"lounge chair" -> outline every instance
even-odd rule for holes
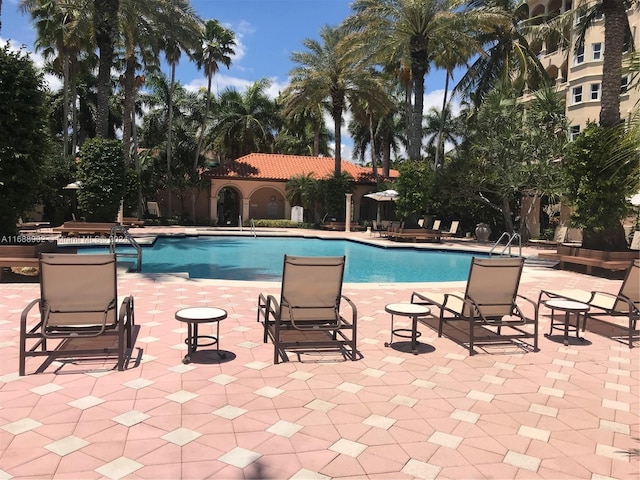
[[[119,300],[117,294],[116,259],[115,254],[83,255],[42,253],[40,260],[40,298],[31,301],[21,314],[19,375],[25,375],[25,357],[38,356],[74,358],[88,356],[107,356],[117,354],[117,369],[123,371],[125,360],[125,332],[127,349],[131,347],[131,329],[134,323],[134,302],[131,296]],[[29,313],[37,304],[40,312],[38,324],[28,327]],[[117,337],[117,345],[107,344],[100,339],[90,337]],[[56,341],[54,348],[47,348],[50,341]],[[31,347],[27,345],[27,341],[36,341]]]
[[[443,238],[452,237],[456,237],[457,235],[458,230],[459,226],[459,221],[452,221],[451,225],[449,230],[441,232],[442,239]]]
[[[440,230],[441,222],[441,220],[437,219],[435,219],[433,224],[431,228],[433,229],[431,230]]]
[[[567,226],[557,226],[554,232],[554,236],[552,240],[542,239],[529,239],[529,243],[531,243],[537,246],[545,245],[546,246],[555,246],[560,244],[564,242],[567,236],[568,228]]]
[[[160,210],[158,202],[151,201],[147,201],[147,210],[149,214],[150,215],[156,217],[160,217]]]
[[[341,349],[352,360],[356,360],[357,309],[351,300],[341,293],[345,261],[345,257],[301,257],[285,255],[280,300],[271,295],[259,294],[257,319],[264,322],[264,343],[270,338],[274,345],[274,364],[279,363],[280,358],[287,361],[286,349]],[[341,302],[350,306],[350,319],[344,318],[340,312]]]
[[[538,304],[544,304],[545,299],[562,298],[587,304],[591,308],[586,317],[613,316],[624,316],[628,318],[627,334],[629,348],[633,348],[633,337],[639,333],[637,329],[637,322],[640,315],[640,266],[637,260],[628,269],[618,292],[614,294],[601,291],[589,291],[577,289],[553,290],[541,290],[539,297]]]
[[[444,323],[453,320],[462,320],[468,323],[468,348],[471,356],[475,353],[474,346],[479,342],[494,342],[504,339],[533,339],[533,350],[538,352],[538,308],[535,302],[517,294],[519,283],[524,262],[524,258],[473,258],[471,265],[465,292],[445,293],[428,293],[412,292],[411,303],[435,306],[439,311],[438,337],[442,336]],[[516,302],[517,298],[527,302],[533,307],[534,317],[528,317]],[[510,327],[516,334],[502,335],[502,327]],[[477,329],[482,329],[488,334],[482,337],[477,336]],[[533,332],[523,329],[529,325],[533,325]]]

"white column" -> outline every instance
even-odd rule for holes
[[[353,194],[349,193],[345,195],[346,197],[346,205],[345,226],[345,230],[346,232],[350,232],[351,220],[351,205],[352,195]]]

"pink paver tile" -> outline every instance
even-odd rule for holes
[[[254,321],[257,294],[264,288],[247,283],[177,281],[170,284],[154,278],[127,276],[121,278],[136,296],[136,319],[140,329],[136,346],[144,353],[143,362],[122,372],[87,373],[90,369],[112,367],[108,361],[65,364],[56,376],[50,366],[45,373],[16,377],[17,347],[2,350],[0,402],[0,465],[12,476],[34,459],[54,455],[60,461],[50,474],[35,473],[28,478],[99,478],[96,469],[122,455],[145,465],[128,476],[147,479],[169,475],[173,478],[236,478],[262,476],[289,478],[300,471],[333,473],[353,478],[408,478],[402,470],[410,460],[436,466],[440,478],[589,478],[631,478],[639,471],[637,458],[617,458],[618,452],[631,451],[640,432],[638,389],[640,362],[623,344],[588,331],[589,344],[564,346],[540,337],[541,351],[534,354],[489,349],[469,358],[465,349],[447,337],[438,338],[430,323],[421,325],[424,342],[435,347],[435,351],[415,356],[381,346],[389,335],[378,333],[389,326],[384,304],[410,297],[412,289],[401,285],[363,288],[346,284],[344,292],[357,302],[360,315],[359,337],[379,339],[379,344],[359,342],[364,358],[354,363],[291,357],[291,362],[272,366],[273,345],[262,343],[262,326]],[[234,354],[233,360],[217,364],[181,364],[183,352],[173,348],[183,342],[185,334],[172,318],[178,305],[194,305],[206,298],[209,305],[224,306],[231,315],[224,323],[223,348]],[[534,269],[524,273],[520,291],[535,298],[541,286],[612,289],[617,282],[573,273]],[[22,307],[37,293],[37,285],[0,284],[0,298],[10,321],[17,321]],[[48,452],[43,446],[72,435],[95,443],[107,434],[113,438],[112,449],[93,443],[63,457]],[[243,470],[216,460],[236,447],[255,451],[263,457]],[[159,437],[183,427],[202,435],[183,448],[165,442]],[[357,459],[329,450],[338,440],[351,440],[367,446]],[[516,453],[541,461],[536,472],[504,463],[504,457]],[[42,425],[19,435],[12,435],[2,427],[26,418],[37,420]],[[150,417],[130,426],[122,425],[111,419],[134,410]],[[280,421],[304,426],[287,437],[267,430]],[[211,413],[229,404],[247,411],[232,421]],[[455,449],[426,441],[436,433],[462,439]],[[88,396],[102,399],[102,404],[81,410],[66,404]],[[394,422],[387,430],[364,423],[371,416],[390,418]],[[18,330],[0,325],[0,342],[16,342]],[[179,391],[198,395],[182,404],[167,398]],[[307,408],[315,399],[333,404],[325,411]],[[548,316],[541,315],[541,333],[548,329]],[[265,396],[255,392],[266,387],[270,389]],[[32,358],[29,369],[42,363]],[[144,457],[163,466],[145,464]],[[261,361],[260,369],[247,367]],[[548,432],[549,442],[540,440]]]

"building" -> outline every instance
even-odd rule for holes
[[[197,217],[210,219],[220,225],[238,225],[240,220],[245,221],[251,219],[291,219],[291,206],[286,195],[286,183],[293,176],[312,174],[315,179],[324,179],[334,174],[335,159],[327,157],[299,156],[278,154],[252,153],[232,161],[207,169],[202,175],[210,181],[209,188],[201,192],[197,204]],[[355,179],[355,187],[352,198],[352,222],[376,219],[376,201],[363,197],[367,193],[376,191],[376,183],[372,170],[343,160],[341,169]],[[389,180],[396,179],[399,175],[398,171],[391,170]]]
[[[574,51],[576,29],[572,28],[568,35],[570,42],[564,45],[557,42],[543,42],[531,45],[537,53],[540,61],[551,78],[555,80],[556,90],[564,95],[570,138],[575,138],[585,127],[589,121],[599,122],[601,83],[604,49],[604,17],[596,20],[586,35],[584,45],[578,52]],[[574,10],[573,26],[577,25],[588,2],[567,0],[532,0],[528,2],[531,16],[560,14]],[[640,92],[636,89],[628,89],[629,77],[624,75],[621,79],[620,116],[626,120],[640,99]],[[640,39],[637,30],[640,23],[640,4],[634,2],[633,6],[627,11],[633,39],[628,44],[630,50],[640,48]]]

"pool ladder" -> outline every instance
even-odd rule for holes
[[[250,232],[252,233],[254,238],[257,238],[255,223],[254,219],[250,219],[250,224],[251,228]],[[240,231],[243,232],[243,225],[242,216],[239,216],[239,221]]]
[[[494,244],[489,252],[489,256],[493,255],[495,250],[501,245],[503,239],[507,239],[506,244],[500,252],[500,256],[503,256],[508,251],[507,255],[512,257],[511,250],[512,246],[516,240],[517,241],[518,247],[518,256],[522,257],[522,244],[521,237],[519,233],[515,233],[511,234],[508,232],[504,232]]]
[[[110,238],[109,253],[116,253],[116,257],[134,257],[137,259],[136,266],[136,271],[141,273],[142,257],[142,249],[124,225],[117,225],[112,227],[110,233]],[[116,247],[123,242],[118,242],[119,233],[124,240],[136,250],[136,253],[118,252],[116,251]]]

